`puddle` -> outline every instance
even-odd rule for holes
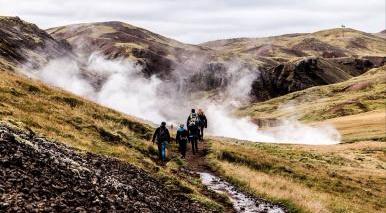
[[[203,184],[206,185],[210,189],[218,193],[225,193],[230,199],[232,203],[234,208],[237,212],[244,213],[260,212],[277,213],[285,213],[285,211],[279,206],[260,200],[251,197],[237,190],[234,186],[227,182],[222,180],[219,178],[209,173],[199,173]]]

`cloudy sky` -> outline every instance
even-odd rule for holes
[[[42,28],[46,28],[82,22],[111,21],[112,20],[123,21],[184,42],[193,43],[198,43],[210,40],[237,37],[257,37],[299,32],[311,32],[323,29],[338,27],[343,24],[349,27],[368,32],[377,32],[386,28],[385,0],[254,0],[131,0],[4,0],[0,0],[0,15],[13,16],[18,16],[25,20],[35,23]]]

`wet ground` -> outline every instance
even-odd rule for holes
[[[249,196],[237,190],[234,186],[227,182],[217,177],[212,174],[204,172],[200,172],[200,176],[203,184],[207,186],[210,189],[218,193],[223,193],[227,195],[230,199],[236,212],[245,213],[259,212],[278,213],[284,213],[285,211],[281,207],[262,200],[257,199]]]
[[[225,194],[229,198],[233,205],[233,209],[237,212],[244,213],[266,212],[273,213],[283,213],[287,211],[282,207],[254,197],[252,197],[244,193],[243,193],[234,186],[226,181],[221,179],[210,172],[209,173],[210,169],[207,164],[205,158],[208,152],[208,144],[205,142],[200,142],[198,146],[199,146],[199,151],[196,155],[192,155],[191,150],[189,145],[187,155],[186,161],[187,160],[189,169],[199,174],[202,182],[205,185],[211,190],[217,193]]]

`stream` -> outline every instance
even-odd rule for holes
[[[247,195],[237,190],[234,186],[227,182],[217,177],[212,174],[204,172],[199,172],[203,184],[205,185],[210,189],[218,193],[225,193],[229,198],[232,203],[235,210],[240,213],[264,212],[273,213],[285,213],[285,210],[281,207],[262,200],[257,199]]]

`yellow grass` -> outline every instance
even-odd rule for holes
[[[378,142],[360,142],[356,143],[325,146],[266,144],[235,141],[222,141],[212,140],[211,145],[211,153],[208,159],[213,168],[226,177],[262,197],[275,201],[280,201],[297,210],[309,212],[381,212],[386,210],[386,200],[384,194],[386,194],[386,143]]]
[[[358,141],[369,140],[386,141],[386,110],[377,110],[373,111],[349,116],[345,116],[337,118],[329,119],[321,122],[313,123],[314,125],[318,125],[321,123],[333,125],[341,134],[344,142],[353,142]]]
[[[268,175],[262,172],[256,171],[244,166],[222,161],[219,161],[219,166],[225,171],[224,174],[230,177],[235,178],[244,183],[249,187],[252,188],[257,195],[274,200],[289,200],[297,204],[298,207],[302,209],[306,209],[312,212],[329,212],[325,204],[328,196],[326,193],[319,193],[304,187],[301,185],[290,180],[290,179],[277,176]]]
[[[249,55],[248,50],[264,45],[268,46],[272,56],[290,59],[296,57],[294,54],[291,54],[283,50],[283,48],[292,48],[296,45],[303,42],[307,39],[315,39],[343,50],[349,56],[386,56],[386,43],[384,38],[369,34],[349,28],[343,29],[338,28],[336,29],[332,29],[320,31],[309,34],[303,34],[295,36],[277,36],[258,38],[240,38],[212,41],[202,44],[204,45],[223,52],[223,54],[240,54],[247,55],[252,60],[256,60],[253,50]],[[303,52],[313,56],[321,56],[324,51],[308,50],[303,50]],[[360,43],[360,45],[355,45],[355,43]],[[344,37],[342,33],[344,30]]]
[[[68,145],[77,149],[81,152],[85,151],[117,158],[144,169],[156,177],[162,179],[167,186],[174,187],[178,186],[185,191],[186,195],[200,202],[213,211],[220,211],[222,208],[221,204],[214,201],[209,197],[200,193],[203,186],[197,183],[198,181],[193,182],[176,175],[172,169],[174,164],[166,165],[165,169],[160,169],[153,160],[156,154],[155,148],[148,139],[150,138],[154,129],[149,125],[138,119],[118,112],[56,88],[48,86],[44,84],[13,73],[0,71],[0,121],[12,124],[20,128],[25,128],[30,129],[37,134]],[[172,162],[174,157],[170,155]]]
[[[381,123],[384,118],[386,110],[386,64],[385,66],[371,70],[362,75],[341,83],[314,87],[304,90],[292,93],[263,102],[252,104],[241,109],[236,113],[241,116],[249,116],[255,119],[260,119],[264,120],[273,119],[280,119],[294,116],[305,122],[325,121],[333,124],[343,132],[344,140],[353,141],[357,135],[360,140],[369,139],[375,139],[380,140],[385,137],[385,122]],[[360,89],[351,90],[350,87],[359,84],[368,84],[368,86]]]

